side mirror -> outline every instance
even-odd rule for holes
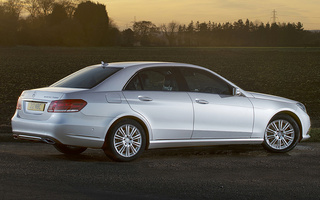
[[[241,96],[242,94],[239,88],[233,88],[233,96]]]

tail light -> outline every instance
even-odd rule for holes
[[[47,112],[69,113],[72,112],[78,112],[84,108],[87,104],[87,102],[81,99],[68,99],[66,100],[60,100],[52,101],[48,108]]]
[[[20,97],[19,98],[17,102],[16,108],[17,110],[21,110],[22,108],[22,101]]]

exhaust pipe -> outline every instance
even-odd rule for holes
[[[42,138],[37,136],[33,136],[20,134],[13,134],[13,138],[16,139],[28,140],[29,141],[42,142],[52,145],[56,144],[57,143],[53,140],[49,138]]]
[[[48,144],[52,145],[56,144],[54,143],[56,142],[48,138],[41,138],[41,142],[42,141]]]

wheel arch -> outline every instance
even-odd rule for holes
[[[300,133],[299,139],[299,143],[300,142],[302,138],[302,134],[303,130],[302,129],[302,125],[301,121],[298,116],[294,113],[290,111],[281,111],[277,113],[271,118],[271,119],[278,115],[283,114],[287,115],[293,118],[298,125]]]
[[[115,125],[120,121],[126,119],[131,119],[137,121],[143,128],[145,132],[146,136],[146,145],[145,149],[148,149],[150,142],[150,133],[148,128],[144,121],[135,116],[123,116],[119,118],[112,123],[108,129],[108,130],[105,136],[105,140],[102,148],[105,149],[107,144],[106,140],[107,138],[107,136]]]

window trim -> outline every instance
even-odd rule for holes
[[[147,67],[139,70],[134,73],[126,83],[122,89],[122,91],[140,91],[169,92],[186,92],[199,93],[212,94],[216,94],[214,93],[208,93],[197,91],[190,91],[190,89],[186,80],[182,72],[182,69],[189,69],[196,70],[209,74],[213,77],[224,83],[228,86],[230,93],[231,97],[232,95],[232,89],[235,87],[217,75],[212,72],[212,71],[200,68],[191,67],[185,66],[154,66],[152,67]],[[168,91],[148,90],[144,90],[140,76],[138,77],[142,89],[140,90],[126,90],[126,88],[131,81],[142,71],[153,69],[155,69],[156,68],[166,68],[171,70],[177,82],[178,87],[178,91]],[[225,94],[228,95],[230,94]]]

